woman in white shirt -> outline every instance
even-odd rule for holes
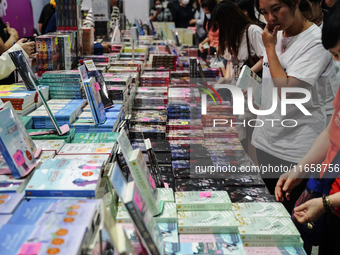
[[[31,42],[23,43],[28,39],[21,39],[16,43],[8,50],[3,53],[0,57],[0,79],[3,79],[9,76],[16,68],[10,57],[8,53],[11,52],[18,51],[22,50],[23,51],[26,58],[27,58],[33,54],[35,46],[35,42]]]
[[[299,0],[255,0],[255,6],[264,17],[268,23],[265,28],[262,35],[263,42],[266,49],[263,60],[262,101],[260,110],[267,110],[271,108],[273,103],[273,95],[278,98],[276,108],[273,113],[263,116],[258,115],[257,124],[264,124],[255,128],[252,138],[252,143],[256,148],[258,163],[262,166],[282,168],[272,175],[266,174],[262,176],[270,192],[274,194],[275,186],[280,174],[296,165],[308,151],[317,137],[326,128],[326,113],[324,105],[326,98],[325,88],[331,83],[336,82],[335,70],[331,54],[322,45],[320,28],[307,20],[299,8]],[[302,105],[311,115],[304,114],[300,108],[293,104],[281,105],[281,88],[305,88],[311,92],[311,99]],[[305,187],[305,181],[288,196],[289,201],[283,201],[286,209],[291,212],[297,199]],[[291,99],[302,95],[298,93],[288,93],[286,98]],[[286,108],[286,114],[282,113],[285,109],[280,107]],[[275,94],[274,88],[278,90]]]
[[[259,60],[251,66],[251,69],[257,73],[262,70],[262,58],[265,50],[263,45],[261,36],[263,29],[252,21],[238,6],[231,1],[221,1],[214,10],[212,14],[212,19],[219,29],[219,45],[218,50],[220,55],[224,55],[224,59],[228,60],[225,78],[233,78],[237,79],[243,65],[248,63],[249,58],[248,51],[252,57],[257,56]],[[249,48],[249,52],[247,45],[247,38],[248,36]]]

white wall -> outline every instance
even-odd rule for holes
[[[140,19],[144,22],[145,22],[148,20],[149,16],[149,11],[150,7],[149,0],[124,0],[124,5],[125,14],[130,23],[133,23],[135,18]]]
[[[92,0],[83,0],[82,6],[82,10],[89,10],[92,6]]]

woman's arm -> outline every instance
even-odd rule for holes
[[[250,69],[252,70],[256,73],[262,70],[263,68],[262,64],[263,62],[263,58],[262,58]]]
[[[231,67],[230,62],[232,61],[228,61],[226,66],[225,77],[226,78],[231,78],[232,74],[231,76]]]
[[[202,41],[199,45],[199,49],[201,53],[202,52],[203,53],[205,49],[203,45],[210,42],[210,40],[208,36],[207,38]]]
[[[308,152],[300,161],[295,168],[291,169],[290,171],[280,176],[280,178],[277,183],[275,188],[275,192],[276,200],[283,202],[284,200],[284,193],[286,193],[286,197],[289,201],[291,191],[298,185],[302,182],[304,173],[305,175],[304,169],[309,168],[313,164],[321,164],[326,157],[330,144],[330,133],[331,121],[326,128],[317,138]]]

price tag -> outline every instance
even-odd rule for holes
[[[112,74],[108,74],[104,75],[104,77],[112,77],[114,75]],[[114,80],[115,80],[115,79],[114,78]]]
[[[17,167],[21,167],[25,162],[25,159],[22,153],[20,153],[22,152],[18,150],[13,156],[13,158],[15,161],[17,165]]]
[[[105,153],[107,150],[107,148],[97,148],[95,151],[95,153]]]
[[[159,106],[156,108],[161,109],[165,109],[165,107],[163,106]]]
[[[169,184],[165,182],[164,183],[164,187],[168,189],[169,188]]]
[[[26,243],[22,245],[20,250],[18,254],[21,255],[36,255],[38,254],[42,244],[40,243]]]
[[[96,82],[94,83],[94,87],[97,92],[101,89],[99,84],[100,83]]]
[[[211,196],[211,192],[200,192],[199,197],[205,197],[210,198]]]
[[[147,90],[147,88],[143,87],[141,87],[140,90]]]
[[[97,70],[95,65],[93,61],[94,60],[84,60],[85,65],[88,71],[95,71]]]
[[[188,125],[189,123],[190,122],[182,121],[181,124],[184,125]]]
[[[108,90],[119,90],[119,88],[117,87],[112,87]]]
[[[98,168],[95,166],[86,166],[88,165],[82,167],[84,168],[82,169],[87,170],[95,170]]]
[[[146,122],[150,121],[150,118],[142,118],[142,121],[146,121]]]

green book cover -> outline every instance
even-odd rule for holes
[[[71,143],[114,143],[116,142],[119,135],[119,133],[117,132],[112,132],[108,133],[76,133]]]
[[[180,211],[177,213],[178,219],[179,234],[238,234],[238,226],[239,224],[236,220],[234,215],[232,211]]]
[[[299,232],[290,218],[261,217],[235,217],[239,223],[239,232],[243,241],[247,241],[254,242],[258,241],[277,242],[300,242],[300,234]]]
[[[199,211],[216,210],[220,210],[222,211],[227,210],[231,210],[231,201],[227,192],[225,191],[218,191],[204,192],[194,191],[192,192],[175,192],[175,198],[178,211]]]
[[[157,188],[160,199],[161,200],[165,202],[175,202],[174,193],[172,189],[170,188]]]
[[[232,205],[232,209],[236,217],[285,217],[290,218],[291,216],[285,208],[282,203],[276,202],[271,202],[273,203],[267,202],[269,203],[233,203]]]

